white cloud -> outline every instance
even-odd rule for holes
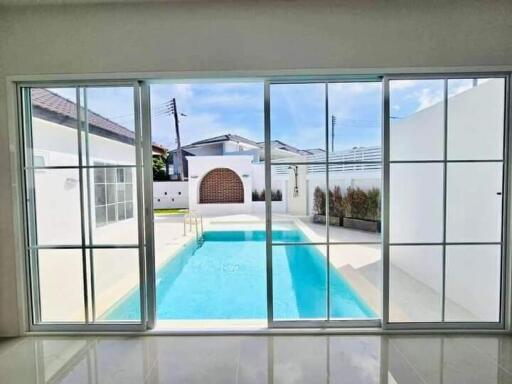
[[[378,91],[381,89],[381,82],[348,82],[346,83],[335,83],[329,84],[329,97],[336,96],[332,93],[340,92],[346,95],[350,95],[359,94]]]
[[[414,87],[414,86],[418,85],[418,81],[416,80],[394,80],[390,81],[390,89],[393,90],[400,90]]]
[[[259,108],[263,109],[263,98],[258,95],[252,95],[236,93],[220,93],[204,96],[199,96],[193,101],[196,103],[201,105],[201,107],[220,108]]]
[[[181,84],[169,85],[159,90],[160,94],[164,93],[168,95],[167,100],[175,96],[178,103],[178,108],[186,113],[199,109],[210,108],[242,108],[246,109],[253,108],[258,108],[263,109],[263,87],[257,87],[256,84],[220,83],[200,83],[196,84]]]
[[[418,111],[429,107],[443,100],[443,95],[442,91],[436,89],[428,88],[423,88],[416,94],[418,99],[419,105],[416,111]]]

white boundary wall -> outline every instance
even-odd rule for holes
[[[179,208],[189,208],[189,203],[188,194],[189,190],[187,181],[163,181],[157,182],[156,180],[153,184],[153,207],[156,209]]]

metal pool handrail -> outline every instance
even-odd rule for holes
[[[193,219],[195,224],[196,242],[199,243],[202,241],[203,237],[204,230],[203,229],[203,220],[202,215],[198,215],[198,214],[194,212],[191,212],[184,214],[184,222],[183,220],[184,226],[184,236],[186,236],[186,229],[187,219],[188,217],[189,227],[189,232],[193,231],[192,230],[192,221]],[[198,221],[199,218],[199,223]]]

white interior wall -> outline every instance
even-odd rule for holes
[[[449,1],[393,0],[382,2],[367,0],[287,2],[201,2],[162,4],[128,4],[0,8],[0,79],[13,75],[65,74],[89,74],[106,77],[108,73],[181,72],[195,73],[226,70],[228,74],[278,71],[291,73],[334,72],[356,73],[404,68],[411,70],[453,68],[457,67],[512,66],[512,3],[507,0],[495,0],[491,7],[487,1]],[[19,229],[13,224],[19,220],[13,208],[17,200],[12,191],[20,186],[11,171],[11,163],[16,151],[15,144],[8,135],[6,87],[0,85],[0,210],[5,213],[0,217],[0,335],[17,335],[20,331],[19,305],[23,295],[17,293],[15,247]]]

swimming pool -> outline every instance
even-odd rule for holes
[[[194,240],[185,246],[157,272],[157,319],[162,320],[267,319],[266,285],[265,231],[206,231],[204,235],[204,242],[199,247]],[[284,245],[273,247],[273,282],[274,320],[326,319],[326,303],[327,267],[325,258],[315,245]],[[374,313],[335,269],[330,267],[330,318],[375,318]],[[139,292],[134,291],[111,309],[105,316],[105,320],[134,320],[139,318]],[[309,241],[300,230],[272,231],[273,242],[287,243]]]

